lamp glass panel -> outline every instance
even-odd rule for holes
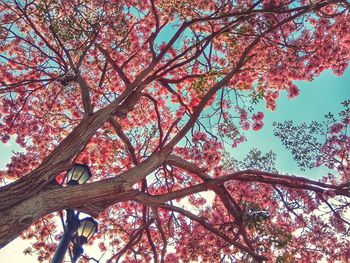
[[[80,237],[84,237],[88,240],[96,233],[97,229],[97,225],[95,221],[93,219],[87,218],[88,219],[83,219],[81,222],[81,224],[77,231],[78,236]]]
[[[73,181],[78,182],[78,184],[82,184],[86,182],[91,176],[88,166],[85,165],[75,164],[72,169],[68,170],[67,181],[68,184]]]

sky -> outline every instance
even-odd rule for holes
[[[323,167],[316,169],[302,171],[299,169],[290,152],[284,147],[279,139],[273,136],[273,122],[281,122],[292,119],[295,124],[300,124],[304,122],[309,123],[314,120],[319,121],[324,120],[324,115],[330,112],[335,115],[342,110],[341,102],[350,98],[350,69],[349,67],[341,77],[336,76],[329,70],[324,72],[318,77],[311,82],[299,81],[294,82],[300,89],[300,95],[292,99],[287,99],[287,92],[282,92],[277,101],[277,108],[273,112],[266,109],[264,100],[254,110],[264,112],[264,128],[257,132],[250,130],[246,133],[247,142],[239,145],[234,153],[239,158],[243,157],[253,148],[258,148],[263,152],[267,152],[271,150],[277,154],[277,158],[276,167],[278,171],[294,174],[306,176],[314,179],[322,177],[322,172],[327,170]]]
[[[346,99],[350,99],[350,68],[348,68],[342,77],[337,77],[330,71],[323,72],[318,78],[311,82],[295,82],[301,91],[299,96],[293,99],[289,100],[286,93],[282,93],[277,102],[277,109],[273,112],[265,109],[265,103],[261,102],[255,109],[257,111],[263,111],[265,115],[263,129],[257,132],[249,131],[246,135],[248,141],[238,146],[232,153],[238,158],[242,158],[253,148],[258,148],[265,152],[271,150],[277,154],[277,160],[276,165],[278,170],[294,174],[307,176],[311,178],[321,178],[326,170],[325,168],[310,170],[303,172],[299,169],[293,160],[292,155],[288,152],[277,138],[273,136],[272,122],[277,121],[292,120],[296,123],[309,122],[313,120],[322,120],[324,115],[329,112],[338,113],[341,109],[340,103]],[[36,257],[23,256],[22,251],[31,244],[17,239],[1,250],[0,251],[0,258],[2,263],[25,263],[36,262]],[[0,144],[0,169],[4,169],[11,156],[12,152],[20,150],[20,147],[15,144],[13,137],[8,144]],[[96,257],[99,257],[101,253],[96,250]]]

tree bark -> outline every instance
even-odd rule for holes
[[[53,212],[65,209],[74,209],[96,216],[106,208],[114,203],[131,199],[131,195],[135,194],[134,190],[128,191],[132,186],[152,172],[165,161],[166,154],[157,153],[145,161],[116,177],[82,185],[74,186],[69,186],[56,189],[44,190],[5,210],[0,211],[0,249],[18,236],[28,227],[33,223],[44,216]]]
[[[143,162],[116,177],[82,185],[62,187],[44,190],[9,209],[0,212],[0,249],[17,237],[29,226],[44,216],[53,212],[65,209],[72,209],[87,213],[93,216],[97,216],[108,207],[118,202],[133,201],[150,206],[157,206],[162,205],[169,201],[184,197],[196,193],[209,190],[216,192],[223,200],[228,202],[227,197],[220,187],[227,181],[234,180],[245,182],[256,182],[273,185],[280,185],[291,188],[308,190],[321,194],[328,190],[332,190],[337,195],[350,197],[349,190],[342,189],[341,186],[336,186],[299,177],[283,175],[252,170],[246,170],[214,178],[204,173],[204,170],[174,155],[170,155],[166,152],[159,152]],[[155,170],[164,163],[180,167],[190,173],[202,173],[203,183],[179,190],[156,196],[149,195],[136,190],[130,189],[134,184],[140,181]],[[232,208],[232,203],[227,208]]]

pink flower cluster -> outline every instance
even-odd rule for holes
[[[340,132],[344,127],[344,125],[340,123],[337,123],[333,125],[330,127],[330,132],[334,134],[336,134]]]
[[[238,144],[245,142],[243,141],[246,141],[246,137],[243,135],[241,136],[237,139],[235,139],[232,145],[233,148],[235,148],[239,145]]]
[[[6,143],[10,140],[10,136],[8,134],[4,134],[6,135],[0,136],[0,139],[2,143]]]
[[[193,135],[192,140],[194,143],[198,143],[200,141],[207,141],[207,135],[205,133],[201,132],[195,132]]]
[[[260,130],[263,126],[264,125],[263,123],[264,113],[259,111],[259,112],[256,113],[252,115],[252,119],[254,122],[252,126],[253,130],[256,131]],[[241,121],[241,123],[240,123],[243,130],[248,130],[250,127],[250,123],[247,119],[247,112],[245,111],[243,111],[240,117]]]
[[[271,110],[274,111],[276,107],[276,100],[279,96],[279,93],[277,91],[273,92],[269,91],[271,92],[267,92],[265,96],[266,103],[266,107]]]
[[[289,89],[288,92],[288,98],[290,99],[295,97],[299,95],[300,91],[299,89],[296,85],[292,84]]]
[[[263,122],[262,121],[258,121],[254,123],[252,127],[254,131],[256,131],[260,130],[263,126]]]

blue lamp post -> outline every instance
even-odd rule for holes
[[[73,237],[73,262],[77,262],[76,261],[82,254],[84,250],[83,250],[82,246],[89,241],[92,237],[97,231],[98,225],[96,221],[91,217],[81,219],[79,228],[77,230],[75,237]]]
[[[66,221],[64,225],[64,233],[61,239],[54,255],[52,259],[51,258],[51,263],[62,263],[67,250],[71,241],[72,241],[73,245],[73,263],[82,255],[83,251],[82,245],[88,242],[88,241],[97,231],[97,222],[91,217],[80,220],[79,217],[79,213],[71,209],[66,209]],[[72,168],[68,170],[65,179],[65,183],[68,185],[77,185],[84,184],[92,176],[91,172],[89,168],[86,164],[74,164]]]

